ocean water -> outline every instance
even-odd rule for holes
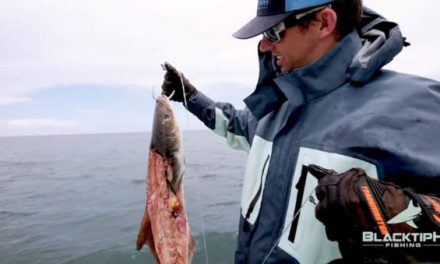
[[[15,263],[64,263],[68,264],[87,263],[153,263],[148,247],[136,253],[135,243],[145,204],[145,198],[147,159],[150,133],[119,134],[23,137],[0,138],[0,264]],[[185,201],[191,229],[197,243],[197,251],[192,263],[233,263],[239,212],[239,204],[245,160],[245,153],[230,149],[222,138],[209,131],[192,131],[182,133],[186,160],[185,189]]]

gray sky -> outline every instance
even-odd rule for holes
[[[230,35],[256,13],[256,0],[159,0],[127,0],[0,0],[0,136],[17,135],[144,131],[149,129],[149,117],[141,118],[145,115],[151,115],[153,101],[149,96],[142,109],[142,100],[137,104],[132,102],[137,98],[146,98],[152,86],[160,87],[163,75],[160,65],[163,61],[169,61],[181,70],[200,89],[208,93],[219,94],[219,86],[229,85],[228,95],[233,97],[234,92],[232,88],[250,91],[255,83],[258,69],[256,51],[257,38],[244,41],[235,39]],[[392,20],[398,22],[404,35],[412,43],[387,67],[401,71],[440,79],[440,51],[438,47],[440,32],[434,12],[440,8],[440,1],[430,0],[413,1],[405,0],[398,1],[364,0],[365,4]]]

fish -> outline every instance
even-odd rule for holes
[[[183,177],[185,169],[182,142],[182,136],[176,120],[169,99],[164,95],[160,95],[156,101],[148,162],[147,183],[146,194],[147,200],[136,243],[136,247],[139,252],[146,243],[150,248],[151,252],[157,263],[164,264],[190,264],[195,251],[195,242],[191,234],[188,220],[185,209],[184,202]]]

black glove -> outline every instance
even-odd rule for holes
[[[337,241],[342,255],[346,259],[360,263],[368,263],[367,259],[381,259],[393,263],[397,262],[404,263],[405,256],[408,251],[404,249],[405,255],[392,249],[368,247],[364,245],[365,241],[361,241],[364,230],[373,232],[380,238],[384,238],[387,234],[400,233],[427,232],[440,232],[440,201],[437,197],[418,194],[400,187],[394,184],[372,179],[362,169],[354,168],[340,174],[315,165],[309,165],[309,172],[319,180],[316,189],[316,196],[320,200],[315,210],[316,218],[325,225],[326,233],[329,240]],[[437,261],[440,256],[436,253]],[[424,250],[418,250],[419,254]],[[409,253],[414,256],[413,252]]]
[[[186,79],[184,75],[177,71],[172,65],[165,61],[163,67],[166,72],[164,76],[164,80],[162,86],[162,94],[168,96],[173,95],[169,98],[174,101],[180,102],[184,102],[182,83],[183,82],[185,93],[185,98],[186,100],[197,91],[195,87]]]

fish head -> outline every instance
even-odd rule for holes
[[[167,162],[167,166],[169,166],[169,172],[167,178],[170,187],[175,194],[178,191],[182,177],[184,173],[184,162],[182,146],[182,140],[181,133],[174,115],[169,99],[164,94],[157,99],[154,117],[152,135],[150,147],[150,150],[154,151],[163,157]]]
[[[181,144],[181,136],[179,128],[173,112],[172,107],[169,100],[165,95],[162,95],[156,99],[156,109],[155,107],[153,126],[151,142],[150,149],[155,150],[159,154],[165,157],[169,156],[180,148]]]

